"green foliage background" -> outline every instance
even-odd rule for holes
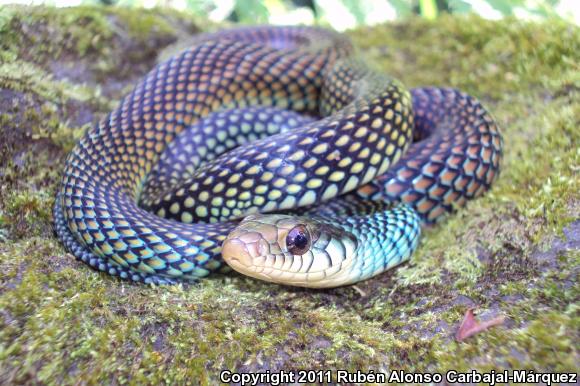
[[[475,13],[486,18],[496,19],[507,16],[514,16],[526,19],[542,19],[550,17],[562,18],[573,23],[578,23],[580,16],[580,4],[575,0],[81,0],[90,3],[101,3],[131,6],[165,6],[191,10],[197,14],[206,14],[214,21],[223,21],[227,20],[245,23],[254,23],[293,24],[329,24],[338,29],[345,29],[390,20],[404,18],[414,14],[429,19],[434,19],[445,13],[460,14]]]

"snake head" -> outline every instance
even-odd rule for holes
[[[271,282],[297,286],[319,288],[340,286],[348,283],[352,264],[358,245],[357,239],[350,233],[339,227],[309,218],[293,216],[268,214],[270,215],[252,215],[245,218],[228,236],[222,246],[222,257],[235,270],[243,274],[259,279]]]

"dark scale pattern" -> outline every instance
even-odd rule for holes
[[[453,89],[437,88],[422,88],[412,90],[416,126],[415,131],[416,140],[404,157],[386,173],[356,192],[365,199],[386,199],[394,203],[401,202],[411,205],[420,215],[424,222],[432,223],[442,218],[444,214],[464,205],[467,200],[478,197],[488,190],[499,174],[503,143],[502,137],[494,120],[484,107],[473,97]]]
[[[152,205],[155,199],[171,193],[169,189],[176,190],[194,176],[195,171],[204,163],[213,160],[225,152],[254,141],[282,132],[286,132],[311,122],[313,119],[295,112],[271,107],[254,106],[246,108],[218,111],[203,118],[179,134],[174,141],[170,143],[150,172],[140,196],[140,207],[156,212]],[[164,217],[163,209],[157,209],[157,215]]]
[[[146,76],[109,116],[88,132],[69,155],[54,210],[56,230],[62,241],[75,256],[96,269],[131,280],[158,283],[197,279],[222,268],[221,243],[236,224],[233,220],[248,213],[273,211],[318,203],[351,191],[381,175],[404,154],[412,138],[414,124],[410,94],[397,82],[343,59],[353,51],[350,43],[338,34],[321,29],[260,27],[240,29],[201,36],[195,46],[159,65]],[[477,134],[459,132],[466,127],[494,127],[492,120],[480,125],[473,122],[487,114],[468,97],[450,100],[447,92],[433,89],[413,94],[420,126],[430,127],[440,121],[467,141],[468,145],[456,145],[449,134],[433,141],[449,144],[445,153],[454,159],[445,162],[437,153],[431,159],[427,153],[433,146],[416,151],[417,163],[410,159],[405,164],[408,170],[423,169],[432,174],[436,163],[446,162],[453,171],[459,171],[469,181],[452,181],[468,197],[480,195],[495,177],[501,153],[501,139],[498,134],[479,133],[484,145],[474,142]],[[313,116],[323,113],[332,115],[315,122],[298,122],[295,128],[245,145],[250,135],[260,137],[258,119],[247,119],[254,123],[247,133],[232,119],[251,106],[291,110]],[[220,113],[228,116],[227,138],[223,138],[220,130],[206,134],[205,128],[219,125]],[[431,98],[456,116],[445,117],[432,109]],[[393,189],[384,183],[374,186],[392,196]],[[139,198],[158,215],[150,213],[136,205]],[[415,188],[430,191],[438,186],[425,182]],[[184,143],[195,143],[196,149],[179,148]],[[166,147],[177,138],[175,145],[167,150],[169,158],[164,159]],[[485,159],[474,167],[472,156]],[[193,169],[176,178],[173,172]],[[152,179],[163,180],[156,188]],[[474,186],[475,179],[487,184]],[[243,145],[218,156],[221,150],[227,150]],[[186,129],[188,137],[178,137]]]
[[[370,82],[367,77],[360,80],[371,84],[364,96],[357,98],[331,116],[288,132],[282,133],[253,142],[250,147],[239,147],[208,163],[196,171],[193,177],[164,196],[153,205],[154,212],[184,222],[217,222],[232,218],[240,218],[248,214],[277,211],[322,202],[351,191],[386,171],[391,164],[400,158],[412,138],[412,117],[410,109],[410,97],[399,85],[388,78],[375,75]],[[352,85],[356,86],[359,79],[351,78]]]

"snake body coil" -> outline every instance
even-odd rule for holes
[[[369,70],[351,59],[352,47],[344,37],[323,29],[294,27],[252,27],[201,36],[193,47],[157,66],[121,102],[117,108],[85,135],[68,157],[54,210],[56,231],[67,248],[78,258],[98,270],[126,279],[161,284],[195,280],[224,267],[222,253],[234,269],[270,281],[303,286],[322,287],[342,285],[369,278],[407,259],[418,243],[419,221],[434,222],[444,213],[487,190],[498,174],[502,148],[501,136],[492,118],[476,100],[453,89],[424,88],[408,91],[397,81]],[[289,210],[307,206],[300,215],[261,215],[257,213]],[[385,202],[405,204],[387,212]],[[252,214],[237,227],[240,218]]]

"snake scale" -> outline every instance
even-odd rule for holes
[[[418,244],[421,223],[434,223],[449,211],[484,193],[498,176],[503,144],[499,129],[490,114],[475,98],[451,88],[420,88],[409,91],[399,82],[356,61],[350,41],[338,33],[313,27],[247,27],[200,35],[189,49],[156,66],[120,103],[118,107],[86,133],[68,156],[54,208],[55,230],[67,249],[90,267],[131,281],[159,284],[194,281],[211,273],[229,269],[224,260],[237,271],[272,282],[309,287],[334,287],[367,279],[408,259]]]

